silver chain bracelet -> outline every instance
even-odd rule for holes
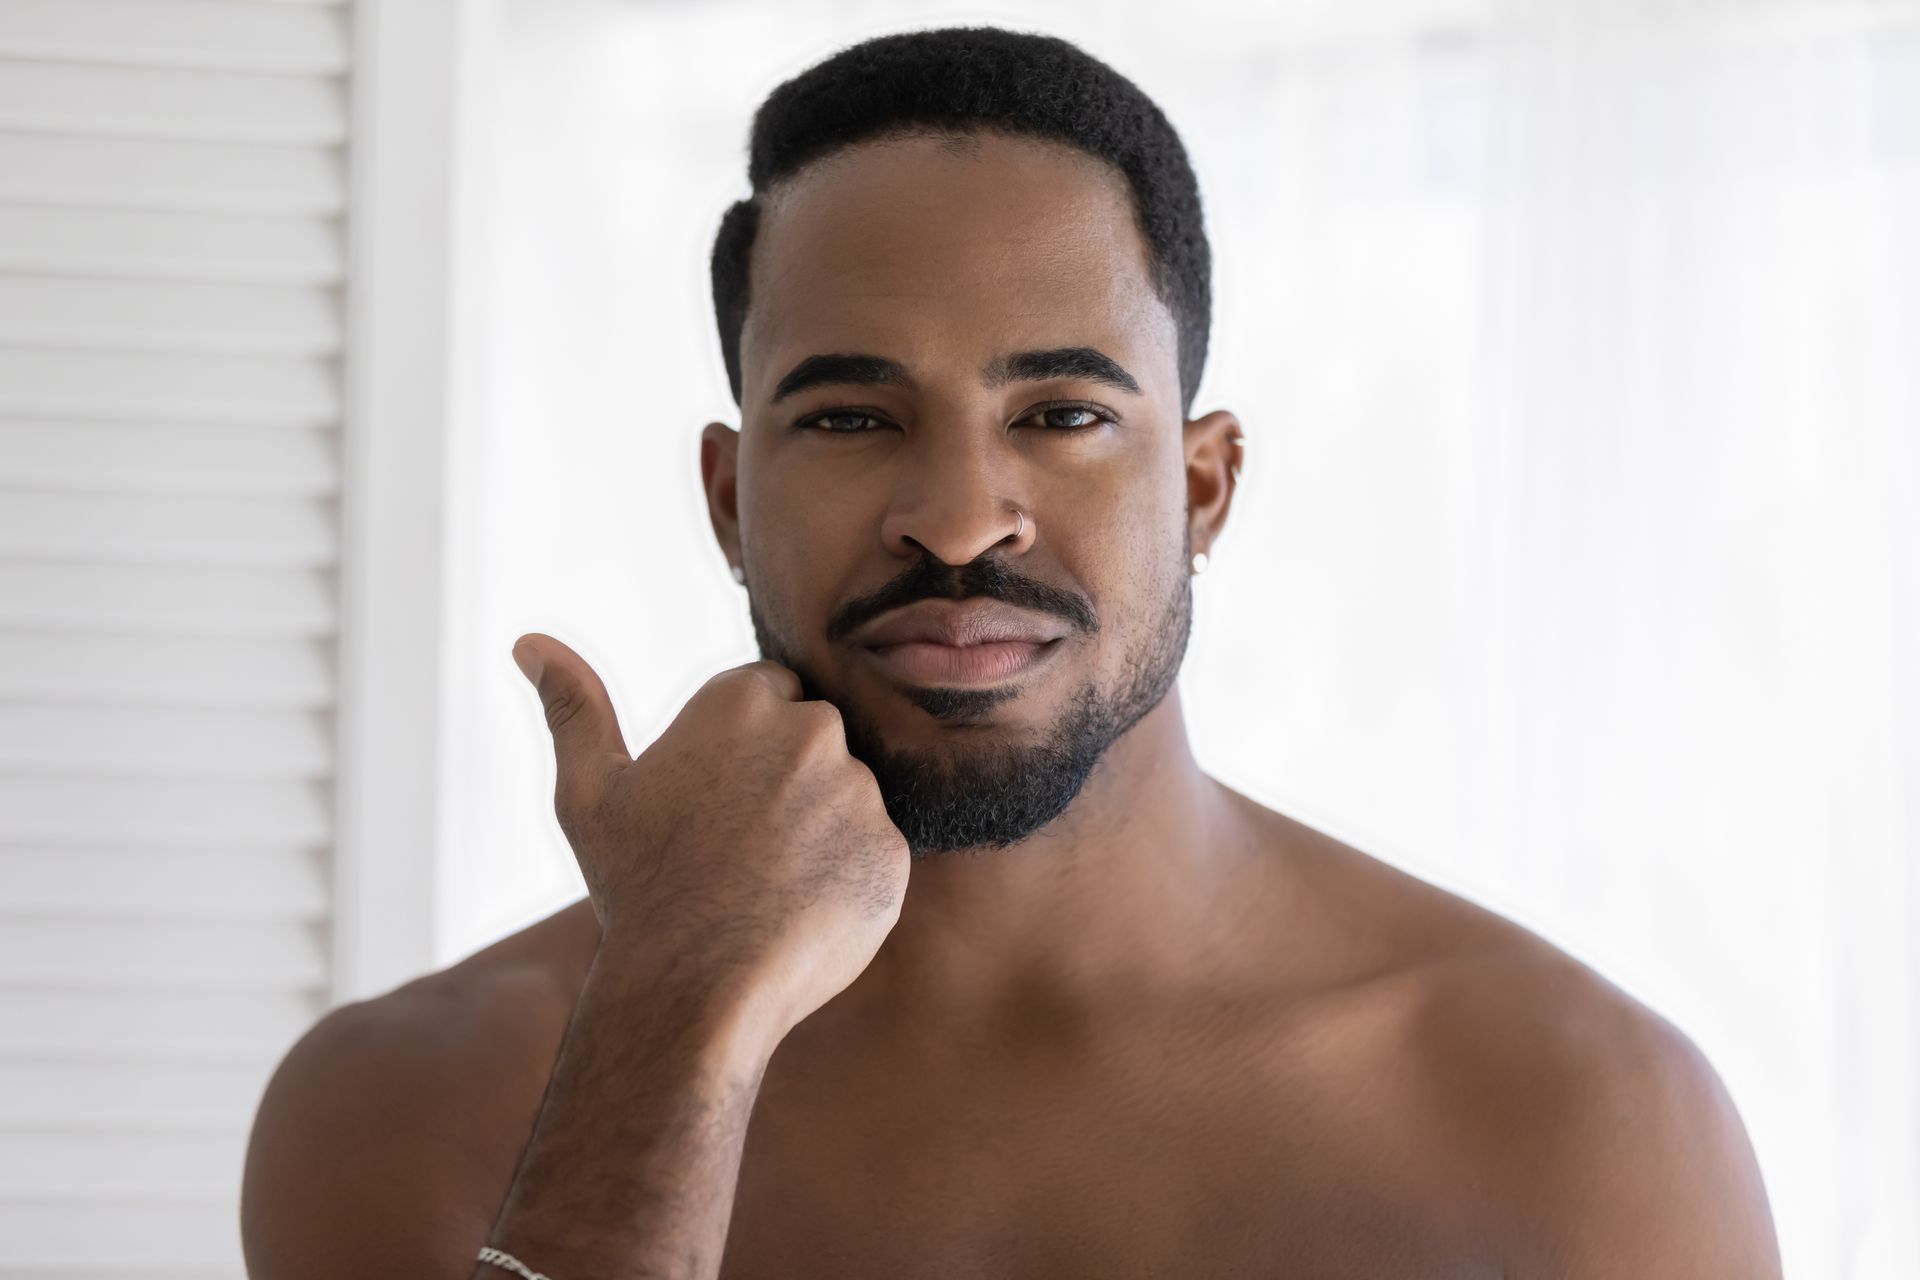
[[[515,1272],[527,1280],[550,1280],[545,1275],[531,1270],[511,1255],[501,1250],[483,1245],[477,1256],[479,1261],[488,1262]]]

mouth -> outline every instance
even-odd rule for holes
[[[884,674],[908,684],[983,687],[1002,683],[1039,667],[1060,648],[1061,638],[1044,641],[1003,640],[966,645],[955,645],[926,641],[913,641],[877,646],[864,646],[863,650]]]

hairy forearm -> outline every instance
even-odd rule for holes
[[[747,1123],[763,1072],[779,1038],[747,1002],[675,973],[671,962],[641,946],[603,945],[580,992],[532,1133],[487,1242],[539,1272],[564,1280],[709,1280],[717,1275],[732,1210]],[[473,1280],[508,1280],[509,1272],[482,1262]]]

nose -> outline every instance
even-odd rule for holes
[[[949,565],[966,565],[993,548],[1002,547],[1015,556],[1031,548],[1036,536],[1035,517],[1030,504],[1009,496],[998,478],[1004,468],[995,465],[979,442],[934,450],[900,480],[903,489],[882,522],[881,538],[888,553],[907,561],[928,554]]]

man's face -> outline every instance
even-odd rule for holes
[[[1120,175],[1074,149],[1038,141],[978,134],[964,141],[922,137],[861,144],[809,166],[772,196],[761,217],[750,268],[752,294],[741,342],[743,416],[732,477],[738,547],[761,655],[794,668],[808,693],[841,709],[852,753],[868,765],[915,856],[1023,840],[1066,808],[1109,745],[1167,694],[1185,650],[1190,618],[1188,506],[1174,320],[1149,285],[1147,254]],[[708,463],[710,500],[727,505],[726,466]],[[948,647],[1012,632],[1025,639]]]

